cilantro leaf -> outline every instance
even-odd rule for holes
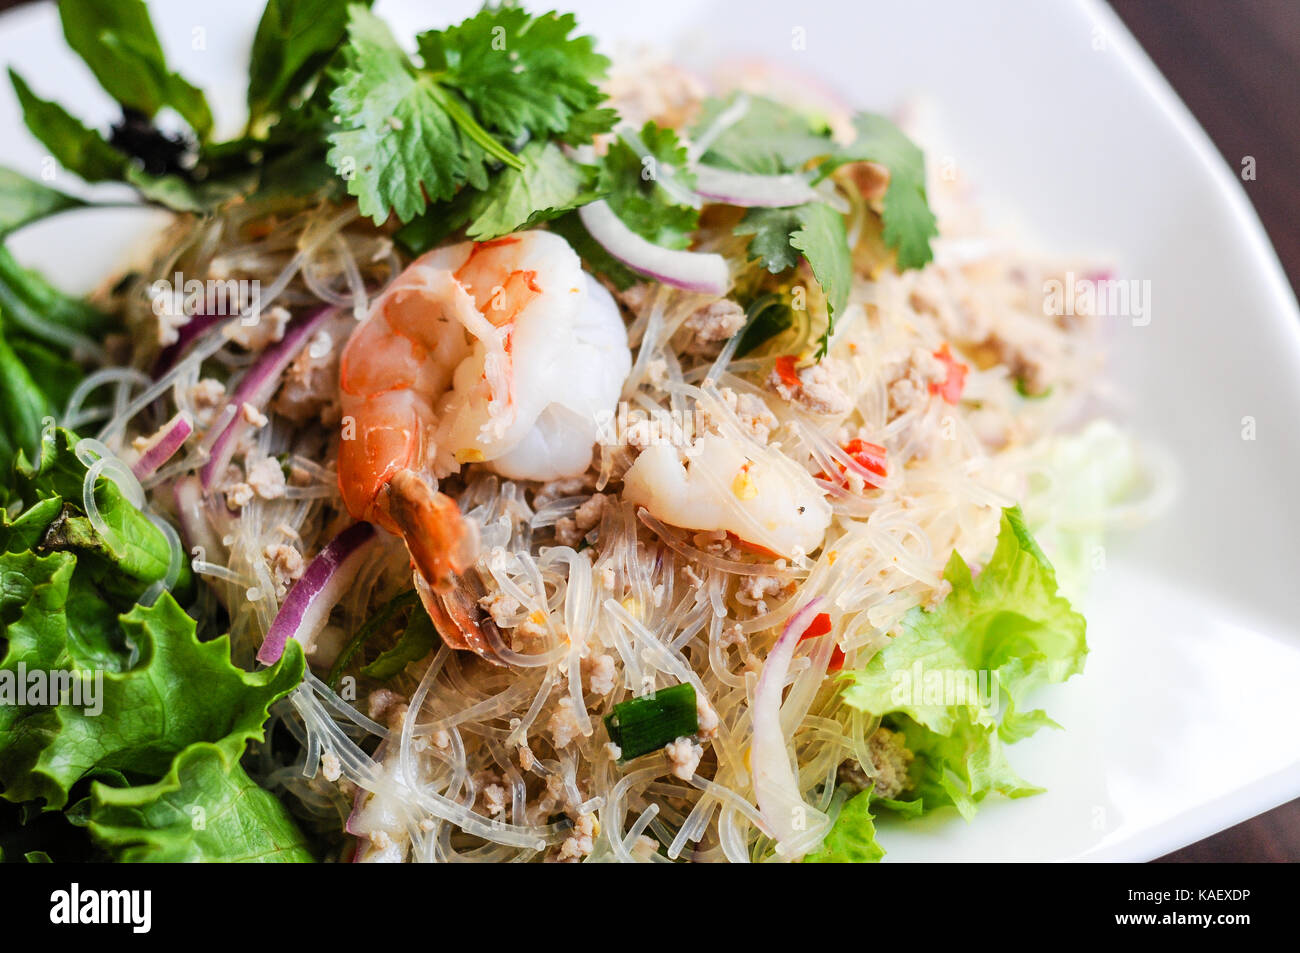
[[[993,556],[978,577],[973,577],[964,559],[954,552],[944,573],[953,590],[934,611],[911,610],[892,639],[861,669],[847,673],[843,699],[852,707],[883,717],[887,725],[903,734],[905,746],[916,755],[912,763],[913,792],[925,809],[952,803],[967,817],[990,792],[1016,798],[1038,792],[1019,778],[1007,763],[1004,747],[1053,722],[1040,710],[1020,712],[1028,692],[1045,683],[1063,681],[1082,670],[1086,652],[1084,620],[1059,593],[1052,566],[1029,534],[1018,508],[1003,510],[1001,529]],[[983,672],[985,693],[994,692],[1007,703],[998,715],[969,686]],[[929,690],[936,679],[950,685],[962,679],[962,697]]]
[[[819,356],[826,353],[835,320],[847,306],[852,280],[852,261],[843,219],[834,209],[822,202],[812,202],[798,207],[777,209],[751,209],[736,227],[735,234],[753,234],[749,249],[751,259],[758,259],[770,272],[777,273],[796,267],[801,255],[809,264],[826,297],[829,323],[821,342]]]
[[[843,217],[826,203],[816,202],[800,207],[800,228],[790,235],[790,245],[803,253],[826,297],[828,312],[828,325],[821,342],[820,355],[824,355],[828,347],[835,320],[848,304],[852,278],[852,264]]]
[[[693,185],[693,177],[686,171],[687,151],[673,130],[648,121],[637,134],[622,136],[612,144],[601,162],[598,180],[598,189],[620,220],[631,230],[652,243],[666,248],[683,249],[687,247],[699,222],[699,210],[683,203],[664,184],[670,178],[686,189]]]
[[[463,186],[487,191],[496,163],[523,174],[526,163],[501,141],[545,140],[549,134],[567,132],[570,120],[580,116],[584,130],[598,129],[612,117],[597,107],[602,97],[596,85],[608,62],[594,51],[590,37],[570,37],[574,18],[549,14],[535,17],[515,8],[489,8],[458,26],[423,34],[417,39],[424,67],[417,67],[398,45],[385,25],[361,6],[349,7],[348,38],[342,49],[343,64],[329,99],[341,127],[330,135],[329,163],[347,180],[348,191],[358,199],[362,213],[382,223],[392,211],[405,224],[421,213],[427,204],[452,200]],[[483,228],[500,227],[495,213]],[[507,191],[519,184],[517,180],[504,186]],[[521,217],[517,208],[509,217]]]
[[[265,115],[278,112],[290,104],[292,98],[318,75],[345,38],[349,3],[358,0],[268,0],[257,28],[251,49],[247,98],[250,126],[256,125]],[[364,0],[363,6],[370,6],[370,0]]]
[[[735,235],[753,235],[749,247],[750,260],[758,260],[770,273],[777,274],[797,266],[800,259],[798,252],[790,243],[790,236],[802,226],[801,208],[764,208],[759,207],[749,209],[735,228]]]
[[[181,751],[165,777],[153,785],[116,787],[97,782],[92,786],[87,823],[92,836],[120,862],[311,862],[313,858],[299,829],[277,797],[253,783],[238,762],[239,753],[227,738],[217,744],[198,742]]]
[[[595,170],[572,161],[553,142],[530,142],[519,154],[523,169],[504,169],[495,177],[487,190],[474,194],[469,211],[471,219],[467,232],[469,238],[478,241],[490,240],[554,217],[595,199]]]
[[[22,109],[24,122],[29,130],[62,166],[89,183],[120,179],[126,170],[127,157],[108,143],[100,133],[85,126],[58,104],[37,97],[22,77],[11,68],[9,76]]]
[[[822,178],[846,162],[873,161],[889,169],[890,179],[883,201],[883,241],[896,251],[899,270],[921,268],[934,258],[929,240],[938,234],[936,222],[927,200],[924,153],[886,117],[862,112],[855,117],[854,124],[858,135],[854,143],[839,150],[818,168]]]
[[[831,154],[835,147],[826,129],[795,109],[762,97],[748,96],[748,106],[741,118],[724,130],[709,146],[702,160],[707,164],[751,173],[772,175],[801,170],[811,159]],[[735,106],[741,93],[724,99],[710,99],[703,104],[700,116],[692,129],[692,135],[697,136],[706,131],[726,110]]]
[[[152,117],[164,106],[171,106],[203,140],[212,130],[212,115],[203,93],[169,69],[143,0],[115,0],[111,4],[97,0],[60,0],[59,11],[65,37],[70,47],[81,56],[106,92],[124,107]]]
[[[361,213],[381,223],[392,211],[405,223],[424,209],[427,200],[449,199],[469,176],[467,157],[456,126],[442,105],[445,96],[428,77],[417,72],[384,23],[362,7],[349,8],[348,42],[343,49],[345,66],[330,97],[342,128],[331,135],[327,160],[347,182],[348,192],[357,198]]]
[[[638,132],[625,132],[612,143],[600,161],[594,197],[604,197],[614,212],[629,229],[652,243],[668,248],[681,249],[688,247],[699,222],[699,210],[680,199],[694,185],[694,178],[687,168],[687,149],[673,130],[648,121]],[[592,238],[576,213],[563,215],[549,226],[569,242],[591,270],[603,276],[619,289],[624,289],[644,279],[616,259]]]
[[[528,135],[541,139],[545,133],[564,134],[573,116],[597,106],[604,97],[597,85],[604,77],[610,61],[594,51],[594,40],[587,36],[571,36],[577,24],[574,15],[550,13],[534,16],[517,7],[487,7],[458,25],[421,34],[416,40],[426,68],[435,75],[439,83],[458,91],[470,105],[482,126],[513,140]]]

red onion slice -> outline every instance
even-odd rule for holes
[[[325,307],[297,319],[290,323],[282,339],[264,351],[243,376],[228,403],[240,409],[246,403],[260,410],[267,404],[278,388],[282,374],[314,334],[337,310],[333,307]],[[213,443],[208,460],[200,470],[200,478],[205,492],[210,492],[216,479],[225,472],[239,442],[238,437],[251,426],[242,413],[237,413]]]
[[[307,643],[324,627],[333,608],[346,593],[360,567],[378,538],[376,531],[369,523],[359,522],[342,531],[315,557],[287,594],[257,654],[257,661],[271,665],[281,657],[290,638]]]
[[[226,315],[212,315],[204,313],[193,315],[186,324],[177,329],[177,340],[160,352],[151,370],[151,375],[156,381],[173,367],[195,342],[209,330],[226,319]]]
[[[819,845],[829,827],[829,818],[805,802],[800,791],[788,744],[781,727],[780,718],[783,690],[795,647],[815,617],[822,598],[813,598],[790,618],[766,659],[756,687],[751,713],[753,735],[751,753],[753,784],[760,813],[776,838],[778,853],[789,859],[795,859]]]
[[[131,469],[136,478],[142,480],[152,475],[177,452],[194,431],[193,424],[187,412],[181,411],[160,428],[144,445],[137,460],[132,464]]]
[[[629,229],[617,216],[607,203],[601,200],[579,208],[579,216],[590,235],[609,253],[629,268],[663,283],[690,291],[718,296],[725,294],[730,284],[730,274],[725,260],[721,255],[668,249],[652,244]]]
[[[706,201],[741,207],[787,207],[801,205],[821,198],[819,192],[811,186],[805,178],[796,174],[762,175],[722,169],[705,165],[696,165],[693,170],[696,180],[695,193]]]

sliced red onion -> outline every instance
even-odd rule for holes
[[[177,329],[177,340],[160,352],[151,370],[151,377],[156,380],[160,378],[171,369],[198,339],[211,328],[225,320],[227,316],[221,315],[211,315],[205,313],[193,315],[187,323]]]
[[[248,404],[260,410],[268,403],[280,385],[282,374],[316,331],[336,312],[332,305],[296,319],[289,324],[282,339],[264,350],[243,376],[228,403],[239,409]],[[200,471],[200,478],[205,492],[210,492],[216,479],[224,473],[239,442],[238,437],[251,426],[242,413],[237,413],[212,445],[209,458]]]
[[[741,207],[787,207],[801,205],[821,198],[820,193],[802,176],[796,174],[762,175],[722,169],[706,165],[696,165],[693,170],[696,178],[695,193],[707,201]]]
[[[792,764],[790,748],[781,727],[780,713],[784,688],[795,648],[815,617],[822,598],[813,598],[788,620],[780,636],[765,660],[756,688],[751,712],[753,736],[751,754],[753,784],[760,813],[776,838],[778,853],[789,859],[796,859],[820,843],[829,825],[829,818],[803,800]]]
[[[186,412],[181,411],[160,428],[145,444],[139,457],[131,467],[132,472],[137,478],[142,480],[152,475],[177,452],[194,431],[192,420]]]
[[[205,496],[197,476],[187,475],[177,480],[173,487],[173,497],[182,541],[188,553],[196,559],[218,561],[223,548],[220,538],[208,517],[210,502]],[[225,587],[216,586],[212,590],[220,602],[226,605]]]
[[[369,523],[359,522],[342,531],[315,557],[287,594],[257,654],[257,661],[271,665],[281,657],[290,638],[307,643],[324,627],[333,608],[345,594],[378,537],[376,531]]]
[[[648,277],[685,290],[720,296],[725,294],[730,284],[730,274],[724,258],[718,254],[673,250],[654,245],[632,231],[621,221],[607,203],[601,200],[579,208],[579,215],[588,232],[607,251],[626,266]]]

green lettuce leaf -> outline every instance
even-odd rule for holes
[[[804,863],[876,863],[883,858],[885,851],[877,842],[873,817],[870,812],[871,792],[861,792],[845,803],[820,848],[803,859]]]
[[[296,686],[303,674],[301,651],[293,648],[277,666],[253,674],[232,664],[228,638],[198,642],[194,622],[166,592],[151,607],[137,606],[119,617],[121,640],[139,659],[122,671],[105,671],[70,633],[69,602],[77,558],[68,552],[41,556],[27,552],[0,554],[0,611],[6,620],[7,651],[0,663],[1,670],[74,670],[84,679],[103,677],[93,705],[9,706],[0,709],[0,778],[7,800],[22,801],[42,797],[51,808],[62,808],[74,783],[94,771],[108,769],[155,778],[167,771],[175,755],[194,742],[233,739],[240,751],[247,740],[260,737],[270,704]]]
[[[154,784],[123,788],[93,783],[88,814],[90,834],[120,862],[312,862],[305,839],[280,800],[254,783],[240,766],[232,736],[217,744],[195,743],[177,755],[166,777]]]
[[[1039,791],[1021,780],[1010,767],[1003,747],[1045,726],[1057,727],[1042,710],[1022,711],[1027,696],[1040,685],[1063,681],[1082,670],[1086,654],[1085,621],[1059,593],[1053,568],[1029,533],[1018,507],[1004,510],[995,554],[976,578],[960,555],[954,552],[944,573],[953,590],[934,611],[914,610],[904,618],[892,640],[862,669],[845,673],[844,699],[852,707],[883,718],[885,725],[902,733],[915,758],[911,767],[912,794],[899,800],[920,800],[925,810],[951,803],[968,818],[990,792],[1018,798]]]

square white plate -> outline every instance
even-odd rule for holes
[[[1151,282],[1151,322],[1142,328],[1117,318],[1111,332],[1112,377],[1127,397],[1126,422],[1170,449],[1184,473],[1179,504],[1161,523],[1113,545],[1086,609],[1092,653],[1085,674],[1042,698],[1066,732],[1044,732],[1010,750],[1014,765],[1049,793],[1017,802],[988,802],[971,824],[950,815],[882,826],[890,860],[1151,859],[1300,794],[1300,637],[1294,596],[1299,557],[1295,472],[1300,468],[1300,313],[1272,250],[1232,171],[1109,9],[1091,0],[912,0],[909,4],[830,0],[658,0],[653,4],[569,0],[583,27],[612,51],[624,43],[669,47],[687,62],[749,54],[819,78],[856,105],[883,111],[918,93],[937,104],[948,150],[997,213],[1014,217],[1054,250],[1109,254],[1127,277]],[[221,132],[239,129],[248,45],[261,0],[154,1],[154,15],[172,65],[211,93]],[[154,221],[148,217],[80,213],[30,229],[13,239],[16,254],[71,290],[84,290],[104,277]],[[74,105],[88,121],[107,123],[112,105],[64,45],[51,4],[0,17],[0,61],[17,67],[43,96]],[[44,150],[25,133],[8,86],[0,92],[0,162],[37,176]],[[477,3],[381,2],[378,8],[402,33],[471,14]],[[81,192],[68,175],[57,175],[54,185]],[[1250,417],[1257,439],[1242,439]]]

